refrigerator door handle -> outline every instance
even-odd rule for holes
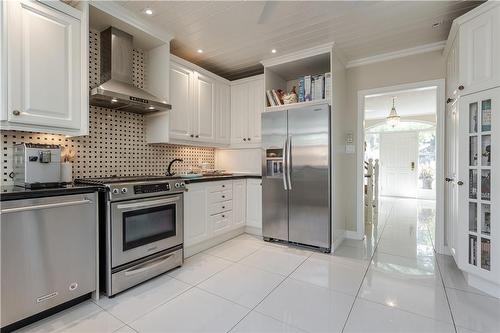
[[[287,144],[286,163],[286,170],[288,182],[288,190],[292,190],[291,177],[291,166],[292,168],[291,162],[292,164],[291,154],[292,136],[290,135],[287,140]]]
[[[283,170],[282,174],[284,190],[287,191],[288,189],[288,185],[287,187],[288,182],[287,177],[287,153],[288,137],[286,137],[283,146],[282,156],[282,160]]]

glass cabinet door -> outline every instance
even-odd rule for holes
[[[460,208],[460,219],[463,221],[459,237],[461,241],[460,268],[483,277],[500,283],[499,256],[497,244],[499,240],[497,207],[500,191],[497,174],[500,162],[497,155],[500,150],[500,136],[498,135],[499,117],[500,88],[465,96],[460,98],[460,139],[461,151],[465,153],[460,159],[460,194],[462,204]]]

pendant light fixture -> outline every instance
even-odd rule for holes
[[[394,127],[398,125],[400,121],[400,117],[397,113],[395,106],[395,101],[396,97],[393,97],[392,100],[393,103],[392,108],[389,114],[386,118],[386,120],[387,124],[394,128]]]

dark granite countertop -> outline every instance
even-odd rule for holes
[[[54,188],[29,189],[17,186],[2,186],[0,189],[0,201],[16,200],[23,199],[35,198],[53,196],[59,196],[63,195],[76,194],[89,193],[105,189],[104,187],[97,185],[73,184],[69,184],[62,187]]]
[[[203,182],[218,181],[226,180],[239,179],[252,178],[261,179],[262,177],[261,175],[253,174],[236,173],[234,174],[212,175],[208,176],[204,176],[196,178],[189,178],[191,179],[184,178],[184,181],[186,184]]]

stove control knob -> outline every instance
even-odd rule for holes
[[[119,189],[116,188],[112,190],[112,193],[115,194],[119,194]]]
[[[184,188],[185,187],[185,183],[183,182],[181,182],[180,185],[181,188]]]
[[[128,189],[126,188],[122,188],[121,191],[123,194],[124,194],[128,192]]]
[[[174,187],[175,185],[175,188],[180,188],[181,184],[180,186],[180,183],[175,183]]]

